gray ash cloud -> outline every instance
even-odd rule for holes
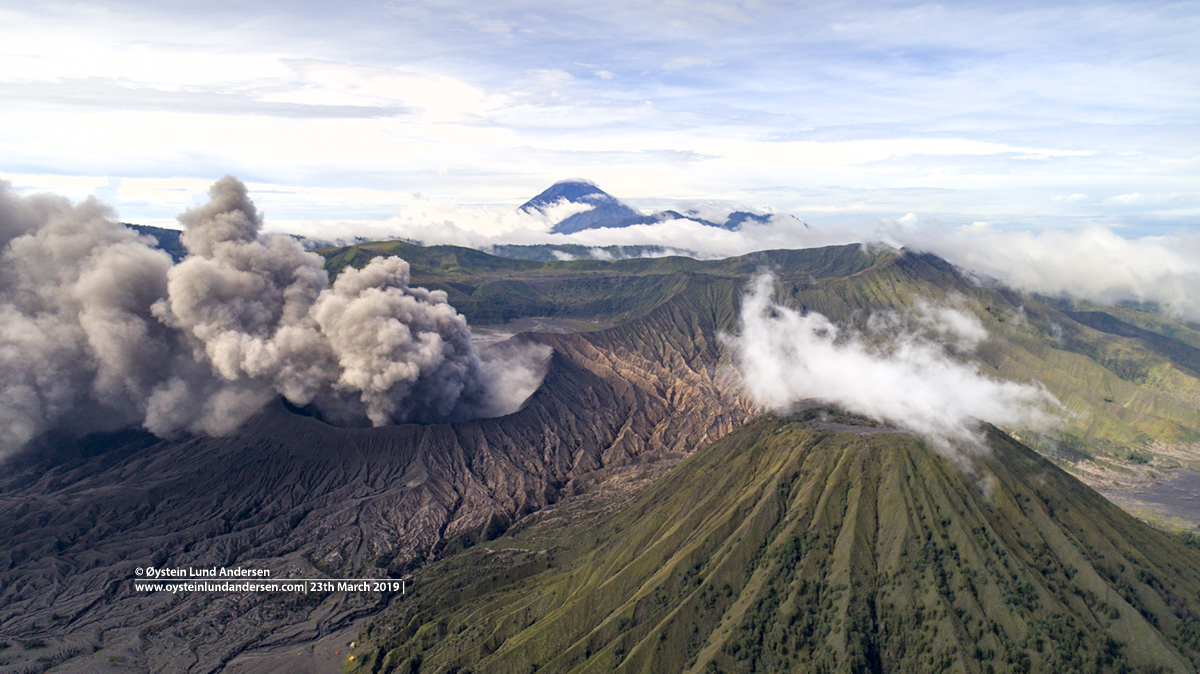
[[[176,265],[147,239],[113,222],[113,213],[93,198],[76,205],[55,196],[18,197],[0,183],[0,455],[8,454],[52,427],[80,433],[139,424],[165,438],[184,432],[218,435],[233,431],[276,395],[315,409],[326,419],[346,426],[458,420],[513,412],[543,377],[550,350],[541,345],[507,346],[504,350],[482,355],[471,341],[469,327],[440,291],[409,287],[409,264],[398,258],[377,258],[361,270],[347,269],[330,285],[321,259],[287,236],[261,236],[262,219],[241,182],[229,175],[212,186],[209,202],[180,215],[188,256]]]

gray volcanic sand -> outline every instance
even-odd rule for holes
[[[367,592],[279,596],[270,593],[133,591],[137,568],[237,567],[270,569],[274,578],[399,578],[436,556],[495,531],[582,488],[605,469],[651,463],[682,455],[744,423],[756,411],[700,359],[664,358],[657,363],[625,347],[618,330],[601,333],[528,335],[555,350],[542,387],[514,415],[456,423],[339,429],[274,403],[229,437],[159,440],[145,433],[114,434],[93,445],[68,443],[5,465],[0,474],[0,636],[0,672],[219,672],[338,671],[344,663],[340,646],[356,638],[360,622],[404,598]]]
[[[1132,514],[1153,519],[1157,519],[1188,528],[1200,527],[1200,468],[1182,467],[1172,471],[1167,478],[1128,488],[1120,489],[1097,487],[1097,491]]]

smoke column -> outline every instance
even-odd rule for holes
[[[261,217],[240,181],[228,175],[210,188],[210,202],[180,215],[188,256],[177,265],[133,231],[112,222],[112,213],[92,198],[76,207],[59,197],[18,198],[0,182],[0,455],[11,452],[53,427],[81,433],[139,423],[164,438],[182,432],[219,435],[233,431],[278,394],[300,407],[310,405],[329,421],[349,426],[457,420],[510,413],[540,384],[550,353],[544,345],[507,345],[492,354],[481,354],[471,341],[468,324],[447,301],[444,292],[409,287],[409,266],[400,258],[376,258],[361,270],[348,269],[331,285],[320,258],[286,236],[260,237]]]

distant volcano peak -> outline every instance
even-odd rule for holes
[[[577,178],[559,181],[522,205],[519,209],[524,211],[541,210],[560,201],[565,200],[571,203],[595,203],[599,201],[609,201],[615,203],[620,203],[616,198],[603,191],[595,182],[589,180]]]
[[[553,225],[552,233],[569,234],[589,229],[608,228],[621,228],[637,225],[655,224],[675,220],[689,220],[704,225],[737,232],[745,223],[766,224],[775,216],[736,210],[715,219],[710,219],[693,210],[683,213],[673,210],[665,210],[645,215],[604,191],[593,181],[581,178],[573,178],[557,182],[522,205],[519,210],[525,212],[545,212],[547,208],[564,201],[592,206],[589,210],[572,215]],[[782,216],[793,220],[806,227],[802,222],[789,216]]]
[[[585,179],[570,179],[557,182],[521,206],[520,210],[526,212],[541,211],[562,201],[577,204],[586,204],[592,206],[590,210],[572,215],[556,224],[552,231],[556,233],[572,233],[583,230],[611,226],[628,219],[641,217],[641,213],[600,189],[596,183]]]

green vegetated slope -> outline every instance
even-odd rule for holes
[[[398,610],[371,625],[348,670],[366,672],[879,672],[1190,672],[1200,661],[1200,553],[1128,515],[1033,451],[996,429],[986,430],[987,450],[948,459],[915,437],[828,409],[810,408],[789,418],[761,417],[699,451],[625,504],[577,498],[521,521],[506,535],[425,568]]]
[[[669,255],[690,255],[689,250],[671,249],[656,245],[614,245],[594,247],[575,244],[537,244],[535,245],[496,245],[492,247],[492,253],[498,256],[519,259],[544,261],[582,259],[600,259],[609,260],[645,257],[659,257]]]
[[[776,251],[706,262],[684,257],[666,257],[617,260],[535,261],[497,257],[471,249],[449,246],[424,247],[394,241],[320,250],[327,260],[326,267],[333,276],[347,265],[361,267],[380,255],[399,255],[411,264],[411,284],[445,291],[451,304],[474,324],[501,323],[528,316],[589,319],[621,323],[648,313],[683,289],[691,277],[698,275],[727,279],[739,287],[759,269],[781,267],[815,278],[839,277],[849,275],[893,257],[894,253],[866,254],[856,245],[794,251]]]
[[[1075,300],[1059,297],[1046,300],[1063,310],[1078,312],[1104,312],[1119,320],[1200,349],[1200,325],[1171,318],[1165,314],[1162,307],[1154,303],[1145,303],[1127,302],[1110,305],[1100,304],[1084,300]]]
[[[661,356],[665,342],[696,364],[700,358],[711,368],[724,355],[716,335],[736,332],[740,297],[752,275],[767,269],[777,276],[777,301],[803,311],[817,311],[842,324],[865,330],[870,315],[886,310],[911,317],[921,301],[951,306],[977,317],[992,337],[973,353],[959,356],[974,361],[990,376],[1043,385],[1070,410],[1062,431],[1036,436],[1021,429],[1008,429],[1066,465],[1091,460],[1084,469],[1102,480],[1110,469],[1119,473],[1172,445],[1200,442],[1200,329],[1163,314],[1040,298],[976,281],[936,256],[865,248],[853,245],[791,251],[769,251],[723,260],[703,261],[680,257],[545,262],[499,258],[475,250],[446,246],[421,247],[399,242],[384,242],[324,251],[332,274],[349,264],[360,266],[377,255],[401,255],[412,264],[413,284],[446,290],[451,303],[474,324],[498,323],[526,316],[570,318],[618,323],[618,327],[591,335],[596,342]]]
[[[978,284],[935,256],[910,254],[858,275],[821,284],[795,284],[783,289],[792,305],[819,311],[839,322],[863,324],[871,311],[894,310],[902,313],[913,309],[919,299],[954,307],[977,316],[991,337],[972,354],[985,373],[995,377],[1043,385],[1069,408],[1063,432],[1035,439],[1040,449],[1066,461],[1102,458],[1117,466],[1128,459],[1130,451],[1141,451],[1156,443],[1188,443],[1200,440],[1200,382],[1186,357],[1188,345],[1179,342],[1176,349],[1162,348],[1168,337],[1154,333],[1159,339],[1108,332],[1080,322],[1079,313],[1061,311],[1031,296],[999,286]]]

